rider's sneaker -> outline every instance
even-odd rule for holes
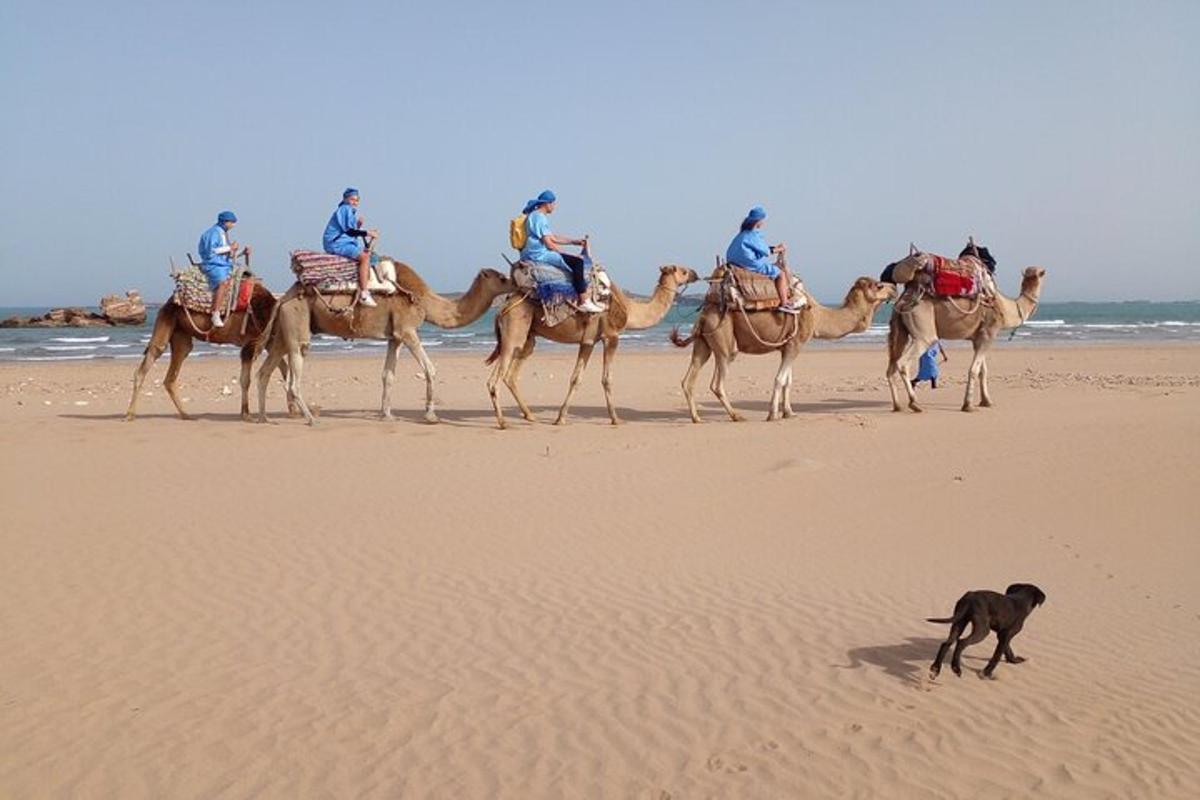
[[[778,311],[785,313],[794,315],[800,313],[801,309],[790,303],[786,304],[780,304],[777,308]]]
[[[369,307],[376,307],[377,303],[368,289],[359,293],[359,303],[364,306]]]
[[[589,298],[578,304],[579,311],[589,314],[595,314],[602,313],[606,310],[601,306],[597,305],[594,301]]]
[[[223,318],[219,312],[214,312],[211,316],[211,324],[213,328],[220,328],[224,326],[225,322]]]

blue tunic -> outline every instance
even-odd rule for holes
[[[198,250],[201,263],[200,269],[208,279],[210,289],[215,290],[231,273],[233,264],[229,252],[229,248],[226,230],[219,224],[215,224],[203,232],[198,243]]]
[[[920,357],[919,364],[919,370],[916,379],[917,381],[936,380],[939,376],[940,372],[937,358],[940,352],[940,344],[936,342]]]
[[[570,267],[559,253],[546,247],[542,238],[550,233],[548,218],[546,214],[540,211],[534,211],[528,215],[525,222],[527,237],[526,245],[521,251],[521,258],[538,263],[550,264],[569,271]]]
[[[763,239],[758,229],[741,230],[732,240],[727,250],[726,259],[729,263],[745,268],[772,278],[776,278],[781,274],[778,267],[769,262],[770,248]]]
[[[340,255],[348,258],[357,259],[363,249],[362,241],[357,237],[351,235],[350,231],[359,229],[359,224],[356,209],[347,202],[342,202],[337,208],[327,224],[323,237],[323,246],[326,253]]]

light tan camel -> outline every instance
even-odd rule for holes
[[[566,424],[570,402],[598,339],[603,343],[602,385],[610,421],[614,426],[621,423],[614,406],[611,389],[611,366],[622,331],[646,329],[658,324],[670,309],[681,289],[699,279],[694,269],[669,264],[660,268],[660,277],[648,302],[635,302],[614,285],[612,305],[606,313],[593,315],[577,314],[549,328],[540,320],[540,309],[536,301],[516,296],[503,308],[496,321],[497,346],[485,362],[495,364],[486,386],[495,411],[498,427],[506,429],[506,423],[498,397],[497,384],[502,379],[513,396],[525,420],[536,423],[536,417],[519,393],[518,378],[522,366],[532,353],[538,336],[555,342],[580,345],[566,395],[554,424]]]
[[[812,338],[835,339],[868,329],[878,306],[896,295],[894,286],[861,276],[852,285],[841,307],[831,308],[819,305],[806,291],[807,303],[796,316],[775,311],[742,312],[730,307],[723,312],[715,304],[706,304],[690,335],[685,338],[673,331],[672,342],[680,347],[693,346],[692,358],[681,384],[693,423],[701,422],[694,395],[694,387],[700,370],[711,356],[716,356],[711,388],[733,422],[745,419],[733,409],[724,388],[729,364],[737,353],[764,354],[774,351],[780,352],[780,365],[774,379],[768,421],[792,417],[791,392],[793,364],[802,346]]]
[[[157,313],[149,343],[145,349],[143,358],[134,373],[132,394],[125,418],[128,422],[135,418],[142,385],[150,369],[169,344],[171,352],[169,367],[162,386],[174,404],[180,417],[185,420],[194,419],[183,408],[177,392],[176,382],[183,362],[191,351],[195,339],[203,339],[212,343],[241,345],[240,361],[241,413],[243,420],[250,420],[248,397],[251,368],[254,360],[261,351],[259,340],[276,306],[276,298],[262,283],[255,283],[249,303],[249,311],[231,313],[222,328],[212,329],[210,315],[205,312],[190,311],[171,299],[162,305]],[[290,396],[288,402],[290,412],[294,410]],[[286,376],[286,366],[280,368]]]
[[[970,412],[973,383],[978,380],[981,406],[988,407],[993,404],[988,390],[986,355],[999,332],[1022,325],[1035,311],[1038,305],[1045,269],[1029,266],[1024,270],[1019,296],[1014,300],[995,293],[989,303],[980,298],[973,300],[922,296],[910,310],[895,309],[889,324],[889,363],[886,373],[894,411],[901,411],[896,384],[899,379],[907,392],[909,408],[916,413],[921,411],[911,381],[911,366],[936,340],[970,340],[974,348],[974,355],[969,369],[962,410]]]
[[[351,295],[318,296],[296,283],[280,300],[266,335],[268,356],[258,372],[259,422],[266,422],[266,389],[271,373],[285,358],[289,367],[288,389],[308,424],[316,422],[301,393],[304,358],[309,348],[312,331],[348,338],[384,339],[388,342],[382,378],[381,417],[392,419],[391,392],[395,379],[398,349],[403,343],[422,367],[426,383],[425,421],[437,423],[434,398],[435,367],[423,348],[417,330],[425,320],[441,328],[458,328],[471,323],[483,315],[497,296],[511,292],[513,285],[509,277],[493,269],[481,269],[465,294],[455,301],[432,291],[421,277],[408,265],[394,260],[397,284],[411,294],[376,295],[377,307],[370,308],[359,305],[349,312],[344,311],[354,299]]]

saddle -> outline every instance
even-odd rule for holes
[[[912,310],[922,297],[927,294],[939,298],[953,298],[978,299],[985,303],[991,303],[996,293],[994,278],[981,259],[970,255],[955,260],[934,254],[930,254],[923,269],[915,270],[911,276],[896,273],[895,280],[900,283],[902,277],[907,278],[904,291],[896,304],[897,309],[904,312]]]
[[[749,312],[777,309],[781,300],[773,279],[753,271],[721,262],[709,279],[709,288],[704,302],[723,308],[740,308]],[[793,277],[791,288],[794,304],[799,308],[807,303],[807,294],[800,278]]]
[[[175,289],[171,299],[177,304],[191,311],[208,314],[212,309],[214,296],[208,285],[208,279],[199,268],[193,266],[174,273]],[[240,271],[233,275],[231,289],[227,296],[226,308],[220,310],[224,314],[247,310],[255,285],[261,282],[257,277],[247,271]]]
[[[541,304],[543,321],[548,327],[552,327],[577,313],[575,305],[576,294],[568,272],[554,265],[521,260],[512,266],[510,276],[516,286],[528,296]],[[599,263],[593,263],[585,274],[588,284],[587,295],[592,301],[606,310],[610,309],[613,299],[612,283],[605,269]]]
[[[299,283],[318,292],[328,294],[350,294],[358,291],[357,275],[358,271],[357,261],[345,257],[321,252],[298,250],[291,253],[291,267]],[[387,259],[381,259],[370,267],[367,289],[373,293],[395,294],[398,290],[394,263]]]

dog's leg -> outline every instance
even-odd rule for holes
[[[1009,649],[1013,632],[1010,628],[998,632],[998,641],[997,646],[991,658],[981,673],[981,677],[990,679],[1003,654]]]
[[[1006,663],[1015,664],[1023,663],[1026,659],[1022,657],[1015,656],[1011,647],[1011,642],[1005,649],[1004,656]]]
[[[951,667],[956,676],[961,677],[961,654],[966,647],[984,640],[989,635],[989,629],[986,621],[981,614],[972,617],[972,630],[970,636],[958,639],[951,661]]]
[[[945,657],[951,646],[961,635],[965,627],[965,620],[956,620],[952,625],[947,638],[940,646],[934,661],[930,668],[929,675],[930,679],[935,679],[939,674]]]

